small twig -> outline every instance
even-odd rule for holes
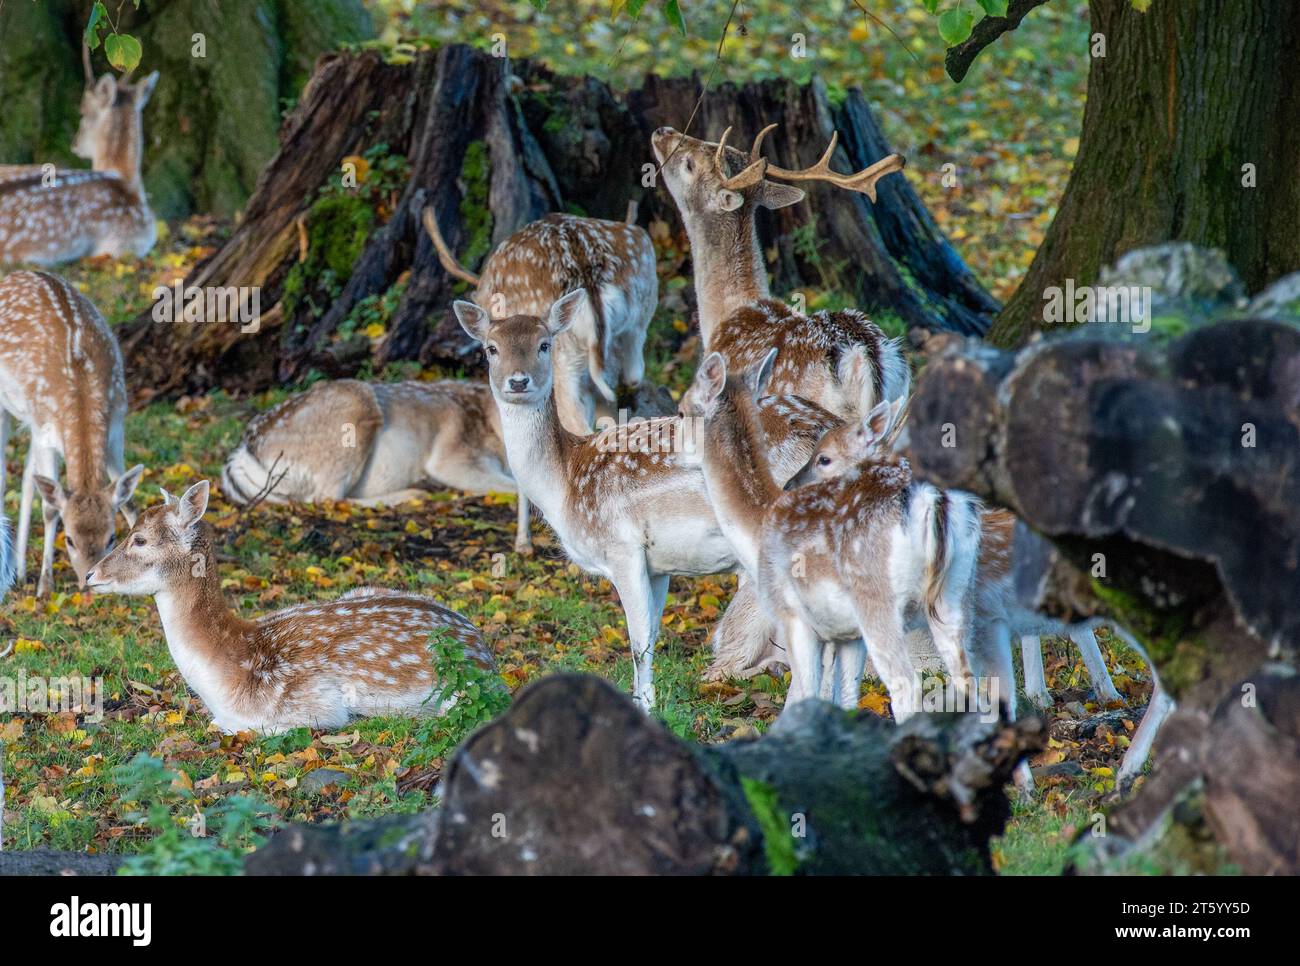
[[[275,472],[283,456],[283,450],[277,455],[268,471],[267,478],[263,486],[243,508],[242,513],[247,514],[265,501],[287,474],[288,466],[276,477]]]
[[[945,58],[945,69],[953,81],[959,83],[964,79],[971,65],[981,51],[1005,33],[1017,29],[1025,15],[1049,0],[1011,0],[1006,17],[985,16],[974,26],[971,36],[960,44],[948,49]]]
[[[884,21],[874,14],[867,10],[859,0],[853,0],[854,4],[862,13],[864,18],[869,18],[890,33],[916,63],[923,66],[922,62],[901,37]]]

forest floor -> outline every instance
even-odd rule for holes
[[[220,735],[199,700],[189,694],[169,655],[152,600],[77,592],[59,534],[55,594],[46,601],[33,597],[33,584],[14,589],[0,620],[0,677],[18,680],[80,675],[101,681],[103,720],[77,712],[0,716],[5,775],[4,847],[143,852],[141,868],[219,871],[255,839],[257,806],[273,821],[326,821],[427,807],[447,750],[494,707],[470,708],[455,724],[422,729],[408,718],[370,718],[335,733],[300,730],[276,737]],[[243,400],[219,393],[150,405],[127,418],[127,463],[147,465],[136,506],[157,502],[159,485],[175,493],[204,476],[217,485],[208,516],[220,535],[219,560],[226,597],[245,617],[371,585],[429,593],[485,628],[509,691],[557,670],[593,672],[629,689],[631,672],[624,620],[611,586],[568,565],[544,524],[535,526],[536,555],[525,559],[512,552],[514,497],[436,494],[396,509],[375,511],[343,504],[239,510],[222,499],[219,468],[251,415],[285,397],[278,390]],[[1034,803],[1021,807],[995,852],[1006,873],[1057,872],[1067,859],[1071,841],[1114,792],[1114,773],[1150,687],[1141,658],[1108,637],[1102,649],[1133,713],[1099,726],[1086,740],[1070,736],[1097,712],[1080,659],[1065,641],[1048,641],[1045,664],[1056,699],[1050,746],[1033,764],[1047,770]],[[676,735],[713,743],[764,731],[782,708],[786,680],[772,675],[713,684],[700,679],[709,662],[708,633],[735,588],[734,576],[673,580],[656,659],[659,717]],[[174,228],[151,256],[140,261],[91,261],[69,268],[68,274],[117,324],[147,307],[153,286],[172,281],[206,253],[224,229],[199,218]],[[10,450],[7,510],[14,516],[24,440]],[[214,827],[226,817],[228,830],[197,840],[182,832],[200,811]],[[888,700],[878,683],[867,683],[860,704],[867,713],[888,714]],[[660,339],[681,340],[672,319],[660,318],[654,328]],[[378,378],[408,377],[411,367],[401,367]]]

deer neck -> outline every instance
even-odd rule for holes
[[[142,152],[142,122],[139,112],[132,109],[127,123],[114,125],[96,151],[92,162],[94,170],[116,173],[125,185],[142,198],[144,194],[141,174]]]
[[[205,540],[201,538],[194,546],[196,564],[201,553],[204,569],[196,576],[191,569],[177,574],[155,598],[169,650],[182,674],[212,709],[214,698],[208,691],[225,686],[247,672],[239,666],[246,658],[253,639],[254,623],[240,618],[229,609],[222,594],[215,558]]]
[[[570,482],[566,459],[567,451],[575,437],[561,425],[553,392],[541,403],[531,406],[498,403],[502,436],[509,465],[522,493],[540,508],[549,523],[554,526],[560,519],[559,514],[566,503]]]
[[[704,422],[704,444],[702,448],[702,466],[709,495],[719,522],[749,573],[757,573],[758,548],[766,511],[776,502],[782,491],[772,476],[758,410],[744,386],[732,378],[717,401],[715,410]]]
[[[720,217],[706,229],[688,227],[691,244],[701,338],[707,351],[717,325],[738,309],[769,296],[766,271],[762,261],[753,209],[747,205],[735,213],[735,217]]]
[[[88,420],[79,417],[74,420],[69,438],[64,439],[64,458],[68,488],[72,492],[81,492],[101,488],[109,478],[102,446],[97,446],[91,436]]]

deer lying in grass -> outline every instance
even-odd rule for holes
[[[479,276],[458,264],[441,236],[431,208],[424,209],[424,224],[446,272],[477,287],[472,300],[498,318],[524,315],[545,318],[555,300],[578,287],[587,291],[587,302],[555,346],[555,394],[560,418],[571,433],[591,433],[600,398],[607,404],[615,403],[615,386],[620,380],[634,390],[644,378],[643,343],[659,297],[655,253],[648,233],[634,224],[552,213],[514,232],[489,255]]]
[[[770,125],[757,135],[748,155],[726,145],[729,129],[718,143],[702,141],[667,127],[658,129],[652,137],[653,150],[662,168],[664,181],[681,214],[690,240],[703,352],[720,352],[733,375],[756,369],[772,347],[779,351],[771,379],[771,391],[802,396],[843,417],[863,415],[879,402],[907,398],[911,371],[898,345],[862,313],[850,310],[804,315],[771,298],[754,218],[758,208],[780,209],[803,200],[803,190],[779,181],[822,181],[865,194],[874,201],[877,180],[904,167],[904,158],[893,154],[852,176],[838,175],[828,167],[838,142],[835,136],[820,161],[811,168],[790,171],[771,164],[759,153],[766,134],[776,126]]]
[[[1014,534],[1019,523],[1013,513],[1000,509],[986,509],[981,513],[978,562],[974,575],[974,617],[967,646],[982,676],[998,678],[1000,694],[1006,697],[1012,717],[1016,714],[1016,693],[1011,651],[1012,637],[1020,638],[1028,699],[1040,709],[1050,708],[1052,703],[1042,675],[1042,636],[1066,636],[1078,646],[1098,697],[1104,704],[1123,701],[1110,676],[1092,631],[1106,625],[1147,661],[1154,682],[1151,700],[1117,774],[1121,782],[1136,776],[1143,767],[1159,727],[1173,706],[1142,646],[1123,627],[1099,618],[1068,624],[1022,606],[1016,598],[1012,576]],[[807,464],[788,484],[795,487],[831,481],[865,463],[886,458],[882,435],[874,433],[869,426],[846,424],[825,433]]]
[[[787,702],[828,695],[845,707],[856,707],[869,643],[874,665],[888,689],[896,718],[900,721],[921,708],[917,679],[904,639],[904,617],[910,606],[921,609],[956,689],[969,695],[975,676],[965,648],[971,580],[978,551],[979,503],[965,494],[949,494],[913,479],[905,461],[865,463],[833,480],[784,490],[775,481],[757,438],[751,388],[728,372],[723,355],[711,352],[697,373],[692,398],[703,424],[701,451],[704,476],[717,518],[746,571],[755,577],[758,598],[787,646],[792,678]],[[880,403],[869,416],[864,426],[883,437],[900,404]],[[823,651],[833,655],[834,678],[823,683]],[[776,354],[772,350],[760,365],[759,385],[763,385]]]
[[[368,505],[391,506],[410,500],[431,488],[452,488],[474,493],[517,491],[507,462],[499,413],[486,384],[459,381],[380,383],[340,380],[320,383],[253,418],[222,470],[222,490],[228,498],[242,506],[260,498],[277,503],[349,500]],[[528,502],[519,496],[515,547],[522,552],[531,552]]]
[[[585,291],[579,288],[554,302],[545,320],[526,315],[494,320],[480,307],[460,300],[452,306],[467,333],[486,348],[491,388],[499,408],[506,450],[521,491],[538,507],[576,565],[612,581],[624,608],[633,655],[635,700],[646,710],[654,707],[653,654],[671,575],[705,575],[733,569],[737,560],[711,509],[688,421],[670,417],[618,426],[593,436],[577,436],[562,425],[552,391],[554,342],[584,310]],[[797,418],[781,415],[782,400],[774,399],[768,405],[768,445],[779,458],[797,466],[795,457],[811,449],[810,443],[782,442],[785,432],[809,441],[825,429],[811,429],[812,411],[800,409]]]
[[[494,658],[470,620],[428,598],[407,593],[373,589],[356,590],[334,600],[292,607],[249,621],[230,611],[223,598],[213,547],[213,529],[201,520],[208,504],[209,486],[206,480],[192,485],[179,500],[164,493],[164,504],[145,509],[124,540],[92,569],[87,582],[98,591],[155,597],[170,653],[187,684],[201,697],[219,728],[226,732],[253,730],[271,734],[298,727],[331,729],[343,726],[352,717],[382,714],[441,714],[455,701],[454,696],[436,694],[439,676],[428,649],[432,635],[443,635],[483,668],[494,667]]]
[[[55,265],[89,256],[144,256],[156,242],[156,223],[147,201],[141,174],[143,139],[141,113],[157,83],[157,71],[134,84],[107,74],[94,81],[86,51],[86,85],[81,104],[81,121],[73,146],[74,153],[93,162],[93,170],[55,170],[52,183],[41,166],[8,167],[0,181],[0,263],[30,262],[40,265]]]
[[[144,469],[139,465],[124,473],[124,421],[127,405],[122,359],[116,339],[96,307],[63,278],[42,272],[15,272],[0,281],[0,454],[4,453],[11,417],[30,428],[31,438],[23,479],[17,537],[17,579],[24,579],[34,491],[39,489],[42,502],[44,546],[37,594],[46,596],[52,587],[55,538],[60,519],[65,527],[67,552],[79,582],[113,542],[116,511],[122,510],[129,524],[134,518],[127,504]],[[68,491],[57,483],[60,463],[66,463]],[[4,460],[0,457],[0,493],[4,492]]]

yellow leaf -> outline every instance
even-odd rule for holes
[[[20,654],[25,653],[30,653],[43,650],[45,646],[41,641],[23,638],[19,637],[15,643],[15,652]]]

